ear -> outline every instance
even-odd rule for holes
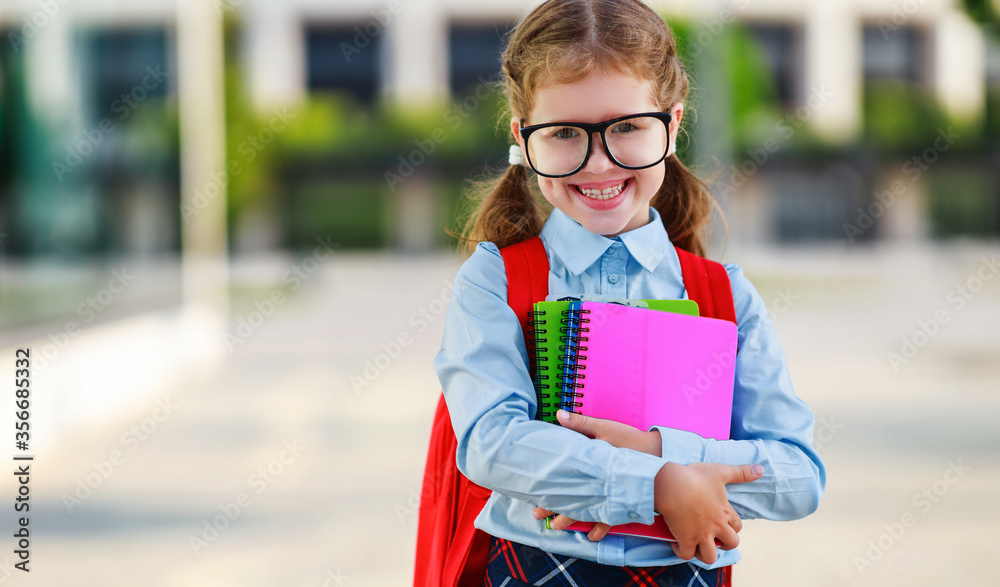
[[[670,107],[668,111],[671,115],[671,121],[669,124],[669,137],[670,143],[676,145],[677,138],[684,110],[684,106],[682,102],[677,102]]]
[[[520,121],[515,117],[511,117],[511,131],[515,141],[523,150],[524,148],[523,142],[520,133]]]

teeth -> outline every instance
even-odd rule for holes
[[[621,184],[602,190],[591,189],[579,187],[577,188],[584,196],[598,200],[604,200],[612,198],[620,194],[623,190],[628,180],[621,182]]]

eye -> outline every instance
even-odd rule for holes
[[[628,120],[615,124],[611,129],[613,133],[626,134],[640,130],[640,126],[633,120]]]
[[[571,139],[576,138],[579,134],[579,130],[574,127],[568,126],[562,127],[553,127],[550,134],[553,138],[562,139]]]

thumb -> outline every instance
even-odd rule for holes
[[[591,418],[584,415],[568,411],[564,409],[559,409],[556,415],[557,419],[562,426],[576,431],[592,437],[592,432]]]
[[[762,466],[758,464],[752,465],[742,465],[730,467],[728,478],[726,483],[742,483],[751,482],[758,479],[762,476],[764,471]]]

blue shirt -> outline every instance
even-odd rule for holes
[[[654,477],[665,462],[688,463],[761,464],[765,475],[755,482],[727,485],[728,499],[741,518],[796,519],[815,511],[825,484],[825,468],[813,448],[813,412],[794,393],[783,353],[761,298],[737,265],[727,264],[738,323],[738,351],[736,361],[731,440],[719,441],[676,429],[658,428],[662,436],[662,457],[617,447],[550,423],[534,420],[537,404],[521,327],[506,300],[507,285],[503,259],[493,243],[480,243],[456,276],[445,323],[442,346],[433,363],[443,388],[458,441],[457,466],[470,480],[494,491],[475,525],[489,534],[552,552],[615,566],[657,566],[681,563],[667,543],[632,537],[610,536],[592,543],[583,532],[546,530],[531,514],[537,505],[578,520],[619,524],[631,522],[653,523]],[[557,209],[552,212],[541,233],[550,264],[549,293],[557,295],[602,294],[620,298],[687,299],[678,258],[656,210],[651,208],[650,223],[612,239],[592,233]],[[721,551],[714,568],[739,561],[738,550]]]

